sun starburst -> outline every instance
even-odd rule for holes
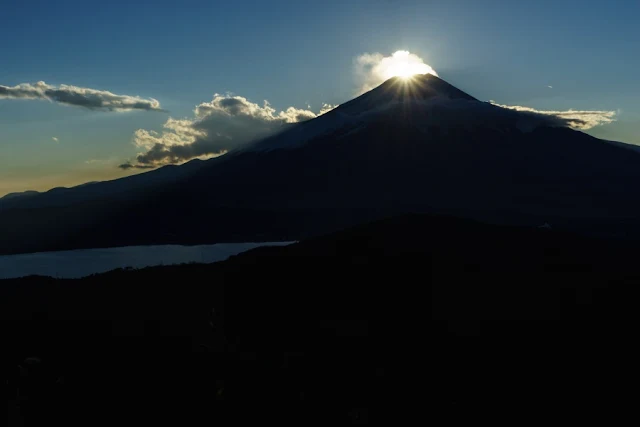
[[[432,74],[437,76],[437,74],[433,68],[423,62],[421,58],[407,51],[395,51],[391,57],[385,58],[383,65],[384,69],[382,71],[386,79],[393,77],[399,77],[405,79],[409,79],[413,76],[419,74]]]

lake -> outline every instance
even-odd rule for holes
[[[186,246],[176,245],[135,246],[127,247],[91,249],[0,256],[0,279],[16,278],[31,275],[38,275],[62,278],[78,278],[126,267],[139,268],[161,265],[169,265],[195,262],[202,263],[210,263],[224,260],[231,256],[262,246],[280,246],[287,245],[294,242],[268,242],[264,243],[225,243],[209,245]]]

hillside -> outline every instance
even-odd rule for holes
[[[0,299],[5,351],[3,358],[10,376],[23,358],[34,355],[43,359],[45,397],[32,411],[48,422],[57,417],[76,425],[148,424],[158,422],[243,424],[270,421],[301,425],[346,425],[420,418],[456,422],[486,416],[517,420],[563,414],[576,418],[589,406],[589,417],[623,415],[625,402],[632,397],[616,386],[619,376],[627,377],[635,362],[634,344],[640,271],[636,266],[637,249],[619,241],[593,239],[546,229],[493,226],[454,218],[417,215],[385,220],[280,248],[260,248],[213,265],[189,265],[113,272],[80,280],[57,280],[37,277],[0,282]],[[11,377],[8,391],[15,391],[15,377]]]

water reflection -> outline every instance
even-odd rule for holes
[[[121,268],[141,268],[151,266],[177,264],[195,262],[209,263],[223,260],[233,255],[261,246],[286,245],[292,242],[269,242],[265,243],[229,243],[210,245],[186,246],[174,245],[138,246],[115,248],[93,249],[0,256],[0,279],[14,278],[32,275],[39,275],[63,278],[77,278]]]

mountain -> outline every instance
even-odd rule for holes
[[[22,193],[12,193],[0,198],[0,210],[19,209],[26,209],[67,206],[75,203],[93,201],[103,198],[127,198],[152,187],[156,187],[179,180],[198,168],[202,162],[198,158],[180,166],[170,165],[152,171],[114,180],[101,182],[95,181],[86,183],[72,187],[56,187],[45,192],[29,191]],[[29,197],[28,201],[20,196],[39,196],[37,197]],[[19,196],[21,200],[16,200]]]
[[[625,144],[600,140],[539,115],[509,110],[476,99],[435,76],[425,75],[408,82],[395,78],[317,118],[290,127],[277,134],[209,161],[194,161],[122,179],[19,199],[0,200],[0,254],[89,247],[171,243],[195,244],[228,241],[295,240],[383,217],[410,212],[429,212],[473,218],[490,222],[538,226],[547,222],[555,228],[640,237],[640,205],[635,189],[640,183],[640,154]]]
[[[30,191],[18,192],[10,193],[0,198],[0,200],[6,200],[18,198],[27,197],[36,195],[41,194],[40,192],[36,191],[28,190]]]
[[[20,203],[24,204],[25,197],[29,197],[43,194],[56,196],[56,201],[52,204],[57,204],[64,203],[60,195],[66,193],[70,190],[73,192],[77,191],[85,187],[98,183],[98,181],[92,181],[75,186],[70,188],[66,187],[56,187],[45,192],[46,193],[31,190],[27,191],[10,193],[0,198],[0,207],[4,207],[11,206],[11,201],[20,197]],[[46,198],[41,196],[35,204],[40,205],[46,204]]]

